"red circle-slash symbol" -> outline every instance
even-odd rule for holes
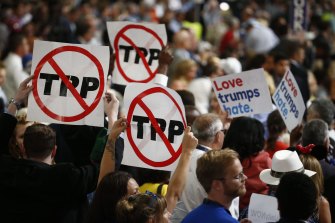
[[[34,72],[34,77],[32,82],[33,86],[33,95],[37,104],[45,114],[54,119],[65,122],[72,122],[77,121],[83,118],[89,114],[95,109],[99,102],[103,94],[104,82],[104,75],[102,66],[97,58],[87,50],[77,46],[62,46],[51,51],[43,57],[39,63],[38,63]],[[87,104],[80,95],[66,76],[62,69],[57,64],[53,57],[58,54],[63,52],[76,52],[81,54],[87,57],[94,63],[97,68],[99,74],[99,78],[100,82],[98,92],[94,100],[91,105],[87,105]],[[79,114],[72,116],[62,116],[53,112],[46,107],[42,101],[38,93],[37,86],[38,77],[43,67],[47,63],[47,61],[59,76],[63,82],[71,92],[80,105],[84,110],[84,111]]]
[[[144,54],[143,53],[130,38],[125,35],[125,32],[131,29],[135,29],[142,30],[150,34],[155,37],[163,49],[164,44],[162,39],[152,30],[148,28],[141,25],[131,24],[122,28],[118,33],[115,38],[114,42],[114,46],[116,59],[115,58],[116,64],[116,65],[120,73],[123,77],[123,78],[129,82],[147,83],[148,82],[153,79],[156,73],[157,73],[157,69],[154,71],[151,70],[148,63],[145,58]],[[119,50],[118,45],[121,38],[125,40],[127,42],[135,49],[137,53],[140,57],[149,75],[149,77],[143,80],[135,80],[131,78],[126,74],[121,65],[119,55]]]
[[[145,163],[151,166],[156,167],[162,167],[167,166],[171,164],[178,158],[181,153],[182,145],[175,151],[168,139],[159,126],[152,112],[143,101],[143,98],[149,95],[157,93],[161,93],[167,96],[174,103],[178,110],[182,118],[184,128],[186,127],[186,123],[181,109],[176,100],[164,89],[159,87],[155,87],[144,91],[136,97],[134,99],[130,104],[127,119],[128,123],[130,123],[135,109],[136,105],[139,105],[145,112],[156,131],[159,135],[163,141],[163,142],[171,155],[171,157],[164,161],[154,161],[146,157],[142,154],[137,146],[134,141],[132,135],[131,128],[127,128],[127,135],[129,142],[137,156]],[[156,149],[162,149],[161,147]]]

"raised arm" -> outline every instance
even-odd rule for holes
[[[158,69],[158,73],[167,75],[166,74],[168,69],[168,66],[172,63],[173,59],[173,57],[169,50],[169,48],[168,46],[164,46],[159,55],[158,62],[159,62]]]
[[[8,106],[8,108],[7,113],[0,114],[0,155],[5,154],[9,154],[8,147],[8,143],[15,129],[17,121],[15,116],[17,111],[17,107],[16,104],[20,104],[25,100],[32,89],[32,86],[28,85],[33,76],[29,76],[31,77],[26,78],[20,85],[17,91],[13,100]]]
[[[170,213],[172,213],[172,212],[175,207],[177,202],[181,196],[182,193],[186,183],[187,178],[187,174],[192,153],[192,152],[196,147],[198,143],[198,139],[194,137],[192,132],[191,131],[191,127],[187,127],[184,132],[184,135],[182,143],[182,152],[176,169],[174,173],[171,178],[168,188],[166,196],[167,204],[167,208]]]
[[[22,104],[24,101],[28,96],[33,87],[30,85],[29,84],[29,83],[33,77],[34,76],[30,76],[27,78],[20,84],[18,89],[12,101],[12,103],[9,103],[7,113],[12,115],[15,116],[17,111],[17,107],[16,105]]]
[[[119,107],[119,102],[115,95],[110,93],[106,93],[104,100],[105,108],[105,112],[108,118],[108,130],[109,134],[104,151],[101,162],[98,184],[102,178],[107,174],[111,172],[114,172],[115,168],[115,143],[121,132],[125,130],[126,126],[126,118],[121,118],[117,120],[118,111]]]

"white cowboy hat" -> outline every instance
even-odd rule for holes
[[[303,165],[299,158],[298,154],[294,151],[284,150],[280,150],[275,153],[272,160],[272,168],[261,171],[260,175],[260,179],[265,183],[271,185],[278,185],[280,181],[280,179],[285,173],[292,172],[300,172],[305,174],[310,177],[314,175],[316,172],[310,170],[304,169]]]

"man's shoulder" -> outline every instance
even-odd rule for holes
[[[212,223],[220,222],[231,223],[238,223],[238,221],[231,216],[223,207],[217,207],[219,206],[201,204],[200,206],[199,206],[188,214],[182,222],[183,223],[211,222]]]

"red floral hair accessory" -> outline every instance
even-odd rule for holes
[[[304,154],[308,154],[311,153],[312,149],[316,146],[314,144],[310,144],[304,147],[301,145],[297,145],[296,148],[298,151]]]

